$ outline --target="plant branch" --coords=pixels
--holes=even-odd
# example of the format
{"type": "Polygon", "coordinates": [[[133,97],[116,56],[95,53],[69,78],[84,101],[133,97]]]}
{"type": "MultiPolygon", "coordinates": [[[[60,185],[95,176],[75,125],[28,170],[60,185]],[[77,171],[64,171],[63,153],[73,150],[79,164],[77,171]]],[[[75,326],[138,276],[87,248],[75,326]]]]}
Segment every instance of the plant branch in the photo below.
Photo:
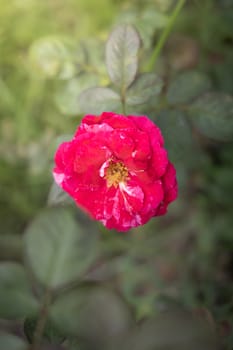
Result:
{"type": "Polygon", "coordinates": [[[151,56],[146,68],[147,68],[148,71],[151,71],[153,68],[162,49],[171,30],[175,22],[177,17],[185,3],[186,0],[178,0],[178,1],[171,15],[170,16],[167,26],[164,29],[159,39],[157,44],[154,49],[151,56]]]}
{"type": "Polygon", "coordinates": [[[38,321],[35,329],[32,343],[28,350],[39,350],[39,346],[40,346],[44,331],[46,323],[48,316],[49,306],[51,302],[52,294],[50,289],[47,289],[45,292],[41,305],[38,321]]]}

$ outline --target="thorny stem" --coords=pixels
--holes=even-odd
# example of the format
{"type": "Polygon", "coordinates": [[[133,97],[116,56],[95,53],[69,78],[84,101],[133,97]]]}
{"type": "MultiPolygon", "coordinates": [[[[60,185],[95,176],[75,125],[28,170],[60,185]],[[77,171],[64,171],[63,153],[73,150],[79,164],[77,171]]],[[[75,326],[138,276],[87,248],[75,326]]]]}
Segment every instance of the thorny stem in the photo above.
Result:
{"type": "Polygon", "coordinates": [[[164,29],[158,41],[158,42],[153,51],[149,61],[147,65],[147,70],[150,71],[152,70],[161,51],[172,28],[175,22],[177,17],[185,3],[186,0],[178,0],[178,1],[174,9],[174,10],[170,16],[167,26],[164,29]]]}
{"type": "Polygon", "coordinates": [[[51,291],[50,289],[47,289],[42,300],[38,321],[34,332],[33,339],[31,346],[27,349],[30,350],[39,350],[39,346],[40,346],[44,331],[48,315],[49,308],[49,304],[50,306],[52,296],[51,291]]]}

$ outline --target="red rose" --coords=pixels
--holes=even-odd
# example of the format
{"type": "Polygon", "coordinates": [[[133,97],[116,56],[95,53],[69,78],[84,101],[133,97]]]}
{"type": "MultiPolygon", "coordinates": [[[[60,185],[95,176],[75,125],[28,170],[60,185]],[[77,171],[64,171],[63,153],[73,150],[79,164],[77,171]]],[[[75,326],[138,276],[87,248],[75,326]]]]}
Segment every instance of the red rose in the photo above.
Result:
{"type": "Polygon", "coordinates": [[[84,210],[93,218],[100,221],[109,229],[113,228],[119,231],[126,231],[133,227],[144,224],[152,217],[165,214],[168,204],[177,198],[177,192],[176,171],[168,159],[166,151],[163,147],[164,143],[160,130],[151,120],[144,116],[125,116],[109,112],[104,112],[100,116],[88,115],[84,117],[72,140],[61,144],[56,152],[55,159],[56,166],[53,171],[55,181],[61,187],[75,200],[76,204],[84,210]]]}

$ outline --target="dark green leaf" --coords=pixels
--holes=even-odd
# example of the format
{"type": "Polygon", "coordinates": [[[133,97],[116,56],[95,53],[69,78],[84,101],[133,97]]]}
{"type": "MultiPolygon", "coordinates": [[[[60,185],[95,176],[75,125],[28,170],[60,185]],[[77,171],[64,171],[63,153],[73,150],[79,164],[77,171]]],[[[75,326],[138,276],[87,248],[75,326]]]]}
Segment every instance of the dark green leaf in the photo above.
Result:
{"type": "Polygon", "coordinates": [[[132,83],[136,76],[138,65],[138,53],[140,46],[140,38],[137,32],[133,26],[127,25],[120,25],[111,33],[106,45],[106,62],[109,75],[113,83],[114,83],[122,90],[124,90],[132,83]]]}
{"type": "Polygon", "coordinates": [[[108,337],[118,336],[123,332],[127,330],[131,324],[132,320],[132,315],[124,301],[119,296],[109,289],[93,285],[88,285],[65,293],[56,299],[56,300],[52,306],[51,315],[53,320],[61,330],[64,330],[67,334],[77,336],[81,339],[85,339],[89,343],[95,344],[99,344],[106,341],[108,337]]]}
{"type": "Polygon", "coordinates": [[[0,248],[1,246],[0,253],[0,259],[2,260],[6,260],[21,261],[22,259],[22,240],[20,235],[14,234],[5,234],[1,233],[0,236],[0,248]]]}
{"type": "Polygon", "coordinates": [[[184,311],[173,311],[171,312],[167,311],[162,313],[155,318],[150,320],[146,320],[121,342],[114,349],[120,348],[123,350],[170,350],[217,350],[219,347],[215,332],[206,322],[200,320],[189,313],[184,311]]]}
{"type": "Polygon", "coordinates": [[[15,319],[24,317],[33,313],[37,310],[37,301],[33,296],[30,287],[25,271],[22,265],[16,263],[10,262],[2,262],[0,265],[0,317],[10,319],[15,319]]]}
{"type": "Polygon", "coordinates": [[[24,340],[14,335],[6,333],[0,333],[0,350],[25,350],[27,349],[27,345],[24,340]]]}
{"type": "Polygon", "coordinates": [[[144,73],[139,76],[130,87],[127,92],[126,95],[126,103],[129,105],[136,105],[145,103],[152,97],[158,95],[161,91],[163,84],[162,80],[155,74],[153,73],[144,73]]]}
{"type": "Polygon", "coordinates": [[[96,253],[97,235],[92,232],[86,233],[66,208],[53,208],[41,213],[32,223],[27,230],[24,237],[25,249],[28,264],[30,265],[36,277],[45,285],[55,288],[80,278],[94,260],[96,253]]]}
{"type": "Polygon", "coordinates": [[[208,77],[203,73],[196,71],[189,71],[180,74],[172,81],[168,89],[167,94],[167,98],[169,103],[174,104],[178,104],[187,103],[191,101],[195,98],[199,96],[203,93],[207,91],[211,88],[211,83],[208,77]]]}
{"type": "Polygon", "coordinates": [[[177,163],[177,162],[184,163],[187,168],[192,168],[198,164],[200,165],[199,159],[201,161],[200,152],[197,144],[193,138],[192,131],[187,119],[187,116],[182,112],[174,110],[164,110],[155,118],[155,122],[161,129],[164,137],[166,150],[168,150],[169,156],[172,162],[177,163]]]}
{"type": "Polygon", "coordinates": [[[83,113],[87,113],[99,114],[103,112],[104,111],[113,111],[120,112],[121,105],[120,100],[120,96],[115,92],[109,88],[99,87],[94,87],[96,88],[91,88],[87,90],[80,94],[79,99],[80,108],[83,113]]]}
{"type": "Polygon", "coordinates": [[[187,116],[182,112],[175,110],[163,110],[155,119],[156,124],[161,128],[164,137],[165,143],[165,147],[168,151],[169,158],[174,164],[176,168],[177,173],[177,177],[180,189],[185,188],[186,182],[188,178],[188,174],[190,170],[199,169],[202,164],[207,164],[207,160],[204,154],[201,150],[198,144],[193,137],[191,127],[188,122],[187,116]]]}
{"type": "Polygon", "coordinates": [[[200,131],[204,135],[210,138],[221,141],[229,141],[233,139],[233,98],[229,95],[221,93],[208,93],[203,96],[199,97],[190,107],[190,114],[192,118],[193,123],[200,131]]]}

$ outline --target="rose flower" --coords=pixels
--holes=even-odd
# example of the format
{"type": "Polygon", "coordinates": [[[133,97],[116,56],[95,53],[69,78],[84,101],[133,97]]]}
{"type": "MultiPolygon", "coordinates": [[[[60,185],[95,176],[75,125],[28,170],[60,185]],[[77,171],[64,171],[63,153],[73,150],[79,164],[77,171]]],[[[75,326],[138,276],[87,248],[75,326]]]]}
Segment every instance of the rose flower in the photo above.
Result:
{"type": "Polygon", "coordinates": [[[78,207],[82,208],[91,218],[101,221],[107,228],[122,231],[144,224],[152,217],[165,214],[169,203],[175,200],[177,196],[176,172],[168,157],[160,130],[147,116],[125,116],[109,112],[104,112],[100,116],[90,115],[85,116],[71,141],[62,143],[56,152],[53,173],[56,183],[74,199],[78,207]]]}

